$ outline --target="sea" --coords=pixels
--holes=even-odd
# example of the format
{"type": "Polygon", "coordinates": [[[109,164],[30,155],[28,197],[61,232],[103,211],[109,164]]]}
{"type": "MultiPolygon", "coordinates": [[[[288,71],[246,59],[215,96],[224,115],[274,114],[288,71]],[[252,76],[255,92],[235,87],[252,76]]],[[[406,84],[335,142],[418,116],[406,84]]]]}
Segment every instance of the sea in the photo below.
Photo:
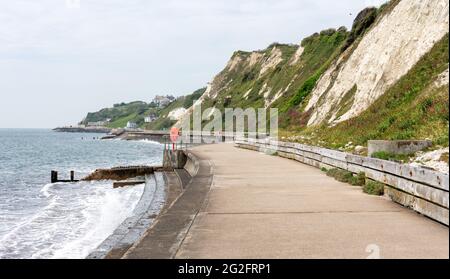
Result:
{"type": "Polygon", "coordinates": [[[50,183],[50,171],[58,170],[60,179],[69,179],[70,170],[75,171],[75,179],[80,179],[98,168],[107,168],[117,166],[142,165],[162,165],[163,145],[152,141],[99,140],[103,134],[73,133],[60,133],[44,129],[0,129],[0,258],[13,259],[53,258],[60,259],[68,258],[73,259],[84,258],[104,241],[126,218],[130,217],[143,192],[144,185],[113,189],[111,181],[82,182],[72,183],[50,183]]]}

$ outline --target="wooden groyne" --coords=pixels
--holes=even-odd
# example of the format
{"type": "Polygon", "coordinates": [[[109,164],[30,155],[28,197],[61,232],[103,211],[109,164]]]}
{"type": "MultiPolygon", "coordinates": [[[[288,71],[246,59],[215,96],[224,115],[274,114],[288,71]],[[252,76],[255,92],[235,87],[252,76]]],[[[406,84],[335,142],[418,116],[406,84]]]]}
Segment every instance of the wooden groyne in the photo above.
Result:
{"type": "Polygon", "coordinates": [[[62,180],[58,178],[58,172],[56,171],[51,171],[51,183],[66,182],[64,183],[77,182],[80,180],[75,180],[75,173],[74,171],[70,171],[70,179],[68,180],[62,180]]]}

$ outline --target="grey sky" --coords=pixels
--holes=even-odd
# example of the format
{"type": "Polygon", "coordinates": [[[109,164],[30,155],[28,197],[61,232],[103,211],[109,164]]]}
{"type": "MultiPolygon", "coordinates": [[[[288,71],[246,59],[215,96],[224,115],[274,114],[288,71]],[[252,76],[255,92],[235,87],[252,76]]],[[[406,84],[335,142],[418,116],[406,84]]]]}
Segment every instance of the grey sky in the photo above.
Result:
{"type": "Polygon", "coordinates": [[[365,7],[379,5],[384,0],[272,0],[219,0],[167,0],[163,1],[141,0],[80,0],[79,8],[76,0],[0,0],[0,92],[1,96],[0,127],[49,127],[77,123],[87,113],[120,102],[137,100],[150,101],[155,94],[184,95],[204,86],[222,69],[235,50],[248,50],[263,49],[273,42],[290,43],[299,43],[303,37],[326,28],[343,26],[350,27],[356,13],[365,7]]]}

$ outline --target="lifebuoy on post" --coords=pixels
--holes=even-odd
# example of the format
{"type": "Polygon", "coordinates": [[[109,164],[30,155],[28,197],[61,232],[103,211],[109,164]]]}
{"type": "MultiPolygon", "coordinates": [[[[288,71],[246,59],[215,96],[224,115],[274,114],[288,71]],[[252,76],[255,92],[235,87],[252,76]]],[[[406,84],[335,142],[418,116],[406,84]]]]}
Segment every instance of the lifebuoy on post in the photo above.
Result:
{"type": "Polygon", "coordinates": [[[172,127],[170,130],[170,138],[172,142],[172,150],[175,150],[175,143],[178,139],[179,135],[179,129],[176,127],[172,127]]]}

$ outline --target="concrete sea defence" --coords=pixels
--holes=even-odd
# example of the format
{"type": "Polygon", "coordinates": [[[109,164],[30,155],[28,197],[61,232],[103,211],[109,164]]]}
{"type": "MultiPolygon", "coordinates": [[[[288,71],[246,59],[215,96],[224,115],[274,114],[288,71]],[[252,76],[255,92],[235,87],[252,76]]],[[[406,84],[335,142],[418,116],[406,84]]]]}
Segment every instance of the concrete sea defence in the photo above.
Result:
{"type": "Polygon", "coordinates": [[[145,175],[145,186],[143,194],[134,211],[132,216],[128,218],[94,251],[87,257],[91,259],[112,259],[142,257],[171,258],[176,249],[194,218],[206,196],[209,184],[199,187],[198,180],[211,174],[210,170],[204,170],[210,166],[200,162],[198,158],[188,151],[166,149],[164,153],[164,167],[139,166],[131,167],[123,167],[97,170],[83,180],[101,180],[105,179],[116,180],[123,180],[118,182],[125,186],[129,183],[134,184],[135,178],[145,175]],[[196,187],[188,187],[193,184],[196,187]],[[146,250],[142,255],[142,249],[146,250]],[[148,249],[153,250],[149,254],[148,249]]]}
{"type": "Polygon", "coordinates": [[[418,167],[372,158],[364,157],[333,150],[300,144],[294,143],[264,140],[247,139],[249,140],[237,140],[235,144],[239,147],[264,152],[275,152],[278,156],[291,159],[313,166],[320,168],[339,168],[355,173],[364,172],[367,178],[386,184],[384,193],[394,201],[412,209],[428,217],[449,226],[449,176],[443,173],[418,167]]]}
{"type": "Polygon", "coordinates": [[[159,171],[163,168],[152,166],[129,166],[125,167],[117,167],[109,169],[98,169],[86,177],[81,180],[87,181],[98,180],[122,180],[130,178],[138,177],[139,176],[143,176],[155,173],[155,171],[159,171]]]}
{"type": "Polygon", "coordinates": [[[101,180],[114,180],[113,187],[130,187],[140,184],[145,184],[144,190],[138,203],[134,208],[132,216],[124,220],[107,239],[102,242],[87,258],[92,259],[117,258],[121,258],[132,245],[141,238],[157,217],[170,197],[167,192],[166,182],[167,176],[164,172],[166,170],[171,170],[156,166],[128,166],[126,167],[117,167],[109,169],[98,169],[83,179],[84,181],[101,180]]]}
{"type": "Polygon", "coordinates": [[[124,220],[120,226],[87,257],[89,259],[119,258],[144,234],[154,221],[165,204],[166,195],[165,190],[165,178],[163,174],[158,172],[145,177],[145,184],[143,193],[133,212],[132,216],[124,220]]]}
{"type": "Polygon", "coordinates": [[[58,127],[54,129],[53,130],[53,131],[58,132],[80,133],[110,133],[112,129],[105,127],[58,127]]]}
{"type": "Polygon", "coordinates": [[[175,169],[176,179],[172,175],[172,182],[167,184],[169,188],[183,188],[176,198],[174,192],[169,190],[169,194],[172,192],[173,203],[166,203],[166,207],[158,217],[152,226],[142,238],[132,247],[127,252],[123,257],[127,259],[165,259],[174,258],[180,247],[205,200],[211,186],[213,173],[212,167],[207,160],[203,160],[189,151],[185,151],[186,163],[182,169],[175,169]]]}
{"type": "MultiPolygon", "coordinates": [[[[166,253],[160,253],[159,247],[145,246],[142,242],[139,251],[128,258],[234,259],[323,258],[448,258],[448,227],[393,202],[387,197],[368,195],[362,192],[361,188],[337,181],[316,168],[296,161],[239,148],[226,144],[203,145],[190,148],[189,152],[199,159],[200,166],[199,175],[203,166],[210,165],[211,180],[204,178],[191,183],[185,191],[209,188],[203,200],[199,198],[182,204],[193,206],[197,203],[200,208],[193,216],[193,221],[179,227],[181,231],[171,230],[177,228],[170,225],[158,228],[160,232],[159,239],[153,236],[154,242],[164,246],[166,253]],[[165,241],[170,239],[179,239],[169,246],[165,241]]],[[[180,212],[182,207],[176,206],[180,212]]]]}
{"type": "MultiPolygon", "coordinates": [[[[165,179],[165,197],[159,213],[147,214],[148,222],[128,221],[107,241],[90,258],[158,259],[165,258],[353,258],[366,257],[366,246],[373,244],[381,247],[382,257],[395,258],[419,257],[423,258],[448,257],[448,227],[423,217],[383,197],[376,197],[363,194],[357,188],[334,180],[308,165],[319,167],[337,167],[351,169],[356,173],[368,167],[367,178],[377,180],[375,169],[383,167],[387,174],[395,168],[386,161],[358,156],[346,158],[346,153],[266,140],[258,142],[237,140],[235,146],[260,151],[306,163],[302,165],[292,161],[235,148],[232,144],[217,144],[194,147],[188,151],[176,150],[168,153],[172,163],[179,164],[174,170],[159,174],[165,179]],[[427,239],[423,239],[422,235],[428,235],[427,239]]],[[[432,179],[419,171],[411,173],[415,180],[433,180],[433,183],[447,187],[447,205],[448,201],[448,182],[442,182],[443,177],[432,179]]],[[[405,181],[410,174],[404,169],[405,181]]]]}

